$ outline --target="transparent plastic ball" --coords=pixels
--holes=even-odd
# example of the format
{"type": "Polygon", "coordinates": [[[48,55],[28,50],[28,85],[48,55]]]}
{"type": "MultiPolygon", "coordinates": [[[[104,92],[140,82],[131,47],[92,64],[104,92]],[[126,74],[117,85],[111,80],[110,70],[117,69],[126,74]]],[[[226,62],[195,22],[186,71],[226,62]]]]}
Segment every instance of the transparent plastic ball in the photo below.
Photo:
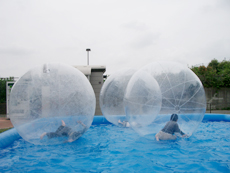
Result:
{"type": "Polygon", "coordinates": [[[162,97],[161,94],[160,88],[156,80],[149,74],[144,71],[138,71],[133,75],[128,84],[124,98],[124,102],[125,110],[127,117],[127,119],[131,126],[141,134],[145,132],[142,132],[143,128],[151,124],[155,119],[159,112],[161,108],[162,97]]]}
{"type": "Polygon", "coordinates": [[[129,124],[126,119],[126,114],[124,110],[124,102],[123,102],[125,91],[129,81],[132,76],[136,71],[135,69],[124,69],[117,71],[108,77],[108,78],[104,83],[100,92],[100,107],[103,114],[108,121],[118,126],[124,127],[128,127],[130,125],[129,124]]]}
{"type": "MultiPolygon", "coordinates": [[[[145,118],[141,112],[140,115],[143,119],[142,121],[151,122],[151,124],[139,126],[136,125],[132,126],[139,134],[150,139],[155,139],[155,135],[160,131],[161,131],[168,121],[170,121],[171,114],[178,114],[178,119],[177,123],[179,126],[180,130],[189,136],[191,136],[198,126],[203,119],[206,109],[206,101],[205,92],[201,82],[197,76],[187,67],[181,64],[174,62],[154,62],[142,68],[138,73],[147,73],[156,80],[159,86],[162,100],[161,101],[161,106],[159,106],[160,111],[153,121],[148,118],[145,118]]],[[[128,111],[126,111],[127,115],[128,119],[131,119],[134,115],[128,111]]],[[[130,106],[129,105],[125,107],[127,110],[130,106]]],[[[132,88],[128,86],[132,84],[131,83],[127,86],[132,89],[132,88]]],[[[176,133],[175,135],[182,136],[176,133]]],[[[133,80],[131,78],[130,82],[133,80]]],[[[135,123],[138,124],[138,122],[135,123]]]]}
{"type": "Polygon", "coordinates": [[[34,144],[57,144],[65,142],[71,142],[77,139],[91,126],[95,111],[96,101],[94,92],[90,83],[84,74],[72,66],[56,63],[51,63],[42,65],[30,70],[21,77],[13,86],[10,96],[10,103],[9,107],[10,113],[10,118],[14,126],[22,138],[27,141],[34,144]]]}

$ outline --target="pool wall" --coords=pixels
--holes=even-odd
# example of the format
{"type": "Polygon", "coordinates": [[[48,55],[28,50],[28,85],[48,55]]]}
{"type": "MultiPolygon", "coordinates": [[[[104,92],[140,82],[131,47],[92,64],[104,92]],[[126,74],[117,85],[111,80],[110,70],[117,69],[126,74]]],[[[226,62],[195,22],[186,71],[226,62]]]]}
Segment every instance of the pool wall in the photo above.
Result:
{"type": "MultiPolygon", "coordinates": [[[[0,134],[0,148],[4,148],[8,146],[14,142],[16,140],[20,138],[21,138],[19,134],[18,133],[15,128],[8,130],[0,134]]],[[[214,121],[223,121],[230,122],[230,115],[228,114],[205,114],[204,119],[203,117],[203,122],[214,121]]],[[[107,119],[103,116],[94,116],[93,122],[92,125],[103,124],[110,124],[110,122],[106,120],[107,119]]]]}
{"type": "Polygon", "coordinates": [[[14,128],[9,130],[8,130],[0,134],[0,148],[4,148],[8,146],[14,142],[16,140],[20,138],[21,138],[16,129],[14,128]]]}
{"type": "Polygon", "coordinates": [[[205,114],[204,119],[203,117],[203,122],[212,121],[223,121],[230,122],[230,115],[228,114],[205,114]]]}

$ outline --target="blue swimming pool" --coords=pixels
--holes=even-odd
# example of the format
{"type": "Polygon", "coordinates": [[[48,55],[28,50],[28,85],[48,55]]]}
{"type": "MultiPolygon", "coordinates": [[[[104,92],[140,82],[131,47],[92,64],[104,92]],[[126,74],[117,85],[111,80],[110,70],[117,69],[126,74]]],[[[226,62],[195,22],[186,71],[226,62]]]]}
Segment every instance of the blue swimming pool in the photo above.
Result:
{"type": "Polygon", "coordinates": [[[175,141],[162,141],[158,142],[149,140],[141,137],[130,128],[121,128],[107,123],[101,125],[101,120],[95,119],[94,123],[86,133],[78,140],[72,143],[68,143],[60,145],[50,146],[46,146],[34,145],[27,142],[20,138],[16,140],[8,146],[0,149],[0,172],[159,172],[230,172],[230,122],[222,121],[221,117],[217,122],[214,116],[206,115],[196,132],[190,138],[182,139],[178,139],[175,141]]]}

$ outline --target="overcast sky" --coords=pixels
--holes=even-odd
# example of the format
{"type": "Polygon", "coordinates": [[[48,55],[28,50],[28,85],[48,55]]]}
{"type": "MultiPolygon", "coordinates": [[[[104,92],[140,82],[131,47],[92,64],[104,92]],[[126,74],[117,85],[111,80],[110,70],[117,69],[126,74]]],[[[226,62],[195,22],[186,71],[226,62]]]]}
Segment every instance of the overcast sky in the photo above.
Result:
{"type": "Polygon", "coordinates": [[[38,65],[49,62],[59,62],[71,65],[87,65],[87,57],[86,48],[91,48],[90,57],[90,65],[106,65],[108,75],[121,68],[131,67],[132,68],[139,68],[151,62],[161,60],[176,61],[191,67],[191,66],[204,63],[206,65],[214,58],[220,61],[225,59],[230,61],[230,0],[123,0],[42,0],[0,0],[0,77],[16,76],[18,77],[22,75],[30,69],[38,65]]]}

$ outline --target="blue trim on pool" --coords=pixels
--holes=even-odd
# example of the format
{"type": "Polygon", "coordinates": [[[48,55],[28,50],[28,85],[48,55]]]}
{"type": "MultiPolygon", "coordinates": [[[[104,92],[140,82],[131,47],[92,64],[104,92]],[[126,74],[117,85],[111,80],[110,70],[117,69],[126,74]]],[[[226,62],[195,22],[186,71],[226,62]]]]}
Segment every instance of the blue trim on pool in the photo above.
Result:
{"type": "Polygon", "coordinates": [[[94,116],[94,118],[92,124],[92,125],[103,124],[112,124],[103,116],[94,116]]]}
{"type": "Polygon", "coordinates": [[[20,136],[15,128],[12,129],[8,130],[0,134],[0,148],[4,148],[8,146],[14,142],[16,140],[22,137],[20,136]]]}
{"type": "Polygon", "coordinates": [[[228,114],[205,114],[205,115],[202,122],[213,121],[224,121],[229,122],[230,120],[230,115],[228,114]]]}
{"type": "MultiPolygon", "coordinates": [[[[18,133],[15,128],[8,130],[0,134],[0,148],[4,148],[8,146],[14,142],[16,140],[20,138],[21,138],[19,134],[18,133]]],[[[205,114],[204,119],[203,117],[203,122],[212,121],[223,121],[230,122],[230,115],[228,114],[205,114]]],[[[94,118],[92,124],[92,125],[103,124],[112,124],[109,121],[108,122],[104,116],[94,116],[94,118]]]]}

